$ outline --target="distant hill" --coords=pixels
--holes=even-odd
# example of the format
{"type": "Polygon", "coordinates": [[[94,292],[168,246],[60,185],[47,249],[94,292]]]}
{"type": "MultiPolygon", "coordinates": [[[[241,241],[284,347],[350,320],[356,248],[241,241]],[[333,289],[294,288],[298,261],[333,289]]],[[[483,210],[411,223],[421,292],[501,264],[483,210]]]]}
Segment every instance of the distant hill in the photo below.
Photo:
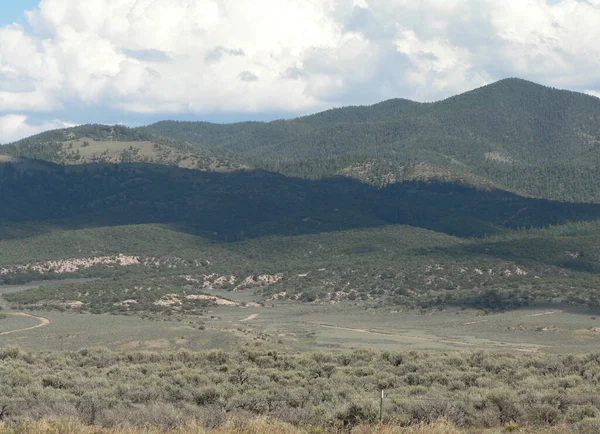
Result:
{"type": "Polygon", "coordinates": [[[210,147],[230,149],[250,158],[254,156],[269,156],[275,160],[362,155],[373,157],[386,157],[425,158],[447,163],[464,164],[482,163],[489,160],[520,164],[536,164],[587,159],[600,145],[600,99],[585,94],[555,89],[518,79],[508,79],[435,103],[419,103],[398,99],[387,101],[367,107],[345,107],[295,119],[275,121],[269,123],[251,122],[224,125],[201,122],[163,121],[138,130],[210,147]],[[278,155],[269,154],[277,149],[278,155]]]}
{"type": "Polygon", "coordinates": [[[429,307],[450,304],[505,308],[523,305],[533,300],[566,302],[594,307],[600,306],[596,288],[600,281],[600,253],[598,244],[600,205],[565,203],[524,197],[494,189],[483,190],[447,181],[402,181],[380,188],[347,177],[307,180],[259,170],[223,172],[193,170],[160,164],[142,163],[92,163],[68,166],[20,158],[0,165],[0,283],[22,283],[42,279],[59,279],[70,276],[104,278],[92,286],[86,282],[43,290],[26,291],[10,300],[38,309],[42,305],[51,308],[78,300],[92,313],[166,311],[153,304],[158,299],[207,278],[239,282],[227,288],[251,289],[266,300],[282,296],[307,302],[354,301],[415,307],[429,307]],[[145,303],[129,307],[121,305],[143,281],[145,303]],[[122,261],[138,264],[134,268],[115,266],[122,261]],[[258,275],[273,283],[260,287],[258,275]]]}
{"type": "Polygon", "coordinates": [[[141,162],[162,164],[200,170],[223,171],[239,170],[243,166],[224,156],[222,151],[204,149],[199,145],[194,146],[171,139],[157,136],[146,132],[121,126],[86,125],[77,127],[46,132],[0,148],[0,153],[9,156],[40,160],[66,165],[93,163],[124,163],[141,162]]]}
{"type": "Polygon", "coordinates": [[[434,103],[420,103],[402,99],[393,99],[370,106],[338,108],[290,120],[220,124],[201,122],[162,121],[146,127],[130,128],[119,126],[88,125],[43,133],[0,148],[0,154],[64,164],[145,162],[210,171],[232,171],[254,167],[288,176],[310,179],[322,179],[339,176],[354,178],[377,187],[409,181],[439,181],[456,183],[484,189],[499,189],[528,197],[573,202],[600,203],[600,99],[585,94],[546,87],[525,80],[510,78],[434,103]]]}

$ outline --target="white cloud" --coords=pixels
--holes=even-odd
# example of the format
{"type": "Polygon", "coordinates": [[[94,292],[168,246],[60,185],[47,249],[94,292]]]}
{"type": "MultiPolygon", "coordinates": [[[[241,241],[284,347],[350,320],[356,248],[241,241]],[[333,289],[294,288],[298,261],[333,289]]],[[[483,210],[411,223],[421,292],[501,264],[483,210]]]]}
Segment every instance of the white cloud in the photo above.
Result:
{"type": "Polygon", "coordinates": [[[421,99],[432,99],[441,94],[461,92],[486,84],[492,79],[483,71],[474,70],[470,51],[466,48],[451,45],[448,40],[439,38],[422,40],[411,30],[402,32],[396,43],[398,51],[407,55],[410,60],[410,66],[407,70],[406,76],[414,88],[414,95],[421,99]]]}
{"type": "Polygon", "coordinates": [[[5,144],[10,143],[24,137],[30,136],[45,131],[53,129],[72,127],[76,125],[58,120],[54,120],[38,124],[30,123],[27,116],[18,114],[11,114],[9,115],[0,116],[0,144],[5,144]]]}
{"type": "Polygon", "coordinates": [[[213,0],[42,0],[36,9],[27,13],[34,34],[15,24],[0,28],[0,113],[67,112],[72,106],[140,113],[292,112],[320,110],[334,105],[369,103],[392,97],[435,100],[509,76],[519,76],[555,86],[599,92],[600,44],[600,1],[490,0],[213,0]]]}
{"type": "Polygon", "coordinates": [[[588,95],[594,96],[600,98],[600,91],[588,90],[587,89],[585,93],[590,94],[588,95]]]}
{"type": "Polygon", "coordinates": [[[527,75],[533,77],[542,77],[551,85],[581,88],[598,81],[595,73],[600,65],[600,46],[597,42],[600,38],[600,6],[574,0],[564,0],[551,5],[542,0],[525,0],[517,2],[497,2],[488,0],[492,17],[491,22],[501,42],[500,59],[506,62],[515,75],[527,75]]]}

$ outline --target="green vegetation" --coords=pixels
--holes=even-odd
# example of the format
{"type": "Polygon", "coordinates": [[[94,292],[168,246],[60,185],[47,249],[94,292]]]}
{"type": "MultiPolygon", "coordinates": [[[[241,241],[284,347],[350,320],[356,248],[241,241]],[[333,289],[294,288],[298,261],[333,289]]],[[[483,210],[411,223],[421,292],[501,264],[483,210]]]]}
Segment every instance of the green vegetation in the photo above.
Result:
{"type": "MultiPolygon", "coordinates": [[[[151,224],[48,231],[29,237],[0,240],[3,263],[30,263],[29,267],[5,266],[7,273],[0,279],[11,284],[44,279],[63,279],[67,277],[95,277],[104,279],[90,282],[61,283],[4,295],[12,305],[19,308],[65,308],[65,303],[80,302],[82,311],[123,313],[148,311],[167,312],[167,307],[152,304],[169,294],[203,295],[213,291],[248,291],[260,297],[255,301],[264,302],[274,297],[310,302],[349,301],[375,306],[393,305],[404,308],[425,308],[453,305],[463,305],[486,309],[506,309],[541,301],[599,307],[598,287],[598,223],[594,222],[525,231],[510,231],[504,234],[482,238],[463,239],[423,229],[392,225],[372,228],[286,237],[277,236],[259,237],[233,243],[210,242],[201,236],[184,232],[180,225],[161,225],[151,224]],[[79,265],[71,258],[108,258],[109,264],[79,265]],[[119,265],[118,257],[121,253],[136,259],[130,265],[119,265]],[[261,282],[260,276],[273,280],[261,282]],[[35,248],[36,256],[27,253],[35,248]]],[[[211,304],[205,300],[184,301],[183,309],[191,312],[211,304]]]]}
{"type": "MultiPolygon", "coordinates": [[[[260,293],[265,301],[284,292],[286,298],[309,302],[360,301],[371,304],[426,308],[456,304],[488,309],[513,308],[539,300],[599,307],[597,288],[600,253],[597,249],[600,205],[565,203],[528,198],[497,190],[483,190],[448,182],[400,182],[380,188],[346,178],[307,180],[258,171],[224,173],[208,172],[144,163],[65,166],[48,164],[42,169],[18,170],[19,163],[9,163],[0,168],[0,193],[4,207],[0,208],[0,280],[5,284],[66,277],[96,277],[113,279],[85,284],[93,290],[84,290],[76,283],[6,295],[13,306],[61,308],[76,300],[89,312],[165,311],[154,303],[167,294],[205,295],[205,275],[214,274],[236,282],[217,284],[218,289],[249,289],[240,283],[251,277],[250,288],[260,293]],[[282,275],[276,281],[262,286],[256,279],[263,275],[282,275]],[[121,266],[118,256],[133,257],[127,266],[121,266]],[[72,265],[73,261],[91,261],[89,265],[72,265]],[[127,305],[132,293],[139,303],[127,305]]],[[[207,306],[206,300],[196,300],[186,306],[190,312],[207,306]]]]}
{"type": "MultiPolygon", "coordinates": [[[[173,306],[171,311],[155,312],[130,311],[91,315],[82,313],[85,307],[63,305],[62,309],[28,311],[32,317],[25,317],[22,312],[5,309],[7,319],[2,321],[0,333],[10,332],[0,336],[2,345],[17,345],[27,351],[67,349],[75,351],[93,346],[103,346],[115,351],[168,350],[186,349],[195,351],[215,349],[230,350],[248,344],[261,344],[267,349],[281,352],[367,348],[394,351],[398,349],[449,351],[481,349],[489,352],[579,354],[596,350],[600,344],[600,328],[596,311],[565,306],[537,305],[499,312],[449,307],[445,309],[411,310],[391,306],[366,308],[360,301],[338,303],[311,304],[274,300],[258,304],[261,295],[246,291],[231,292],[212,289],[212,295],[232,300],[238,304],[208,306],[201,315],[173,306]],[[17,331],[38,325],[35,329],[17,331]]],[[[25,287],[2,287],[3,292],[18,292],[25,287]]],[[[57,284],[45,282],[46,287],[57,284]]]]}
{"type": "Polygon", "coordinates": [[[184,351],[160,353],[155,352],[113,353],[99,348],[63,353],[26,353],[11,347],[0,351],[1,402],[4,409],[4,421],[13,421],[51,417],[71,417],[86,423],[108,426],[152,424],[169,428],[195,419],[207,427],[217,427],[232,417],[271,416],[294,425],[325,429],[346,428],[377,421],[380,390],[386,390],[383,420],[403,426],[409,426],[444,418],[461,427],[486,428],[509,425],[551,426],[566,423],[572,426],[599,424],[600,406],[597,396],[600,359],[597,354],[575,356],[503,355],[473,352],[435,354],[418,352],[378,352],[359,350],[351,352],[290,354],[249,347],[228,353],[221,351],[195,353],[184,351]]]}

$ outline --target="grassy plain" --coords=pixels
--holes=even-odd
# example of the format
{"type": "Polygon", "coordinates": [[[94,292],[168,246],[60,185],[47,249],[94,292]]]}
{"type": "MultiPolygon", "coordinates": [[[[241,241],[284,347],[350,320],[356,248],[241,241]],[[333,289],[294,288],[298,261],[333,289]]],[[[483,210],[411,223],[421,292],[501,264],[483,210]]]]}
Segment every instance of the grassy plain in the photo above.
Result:
{"type": "MultiPolygon", "coordinates": [[[[596,350],[600,344],[600,321],[595,310],[553,305],[540,305],[502,312],[485,312],[481,310],[452,308],[422,311],[414,310],[403,311],[393,307],[368,308],[357,303],[325,304],[308,304],[290,301],[270,301],[262,307],[243,307],[246,304],[263,299],[252,290],[239,291],[211,290],[211,294],[239,302],[240,306],[212,306],[202,315],[175,314],[168,317],[157,315],[138,316],[105,314],[97,315],[65,311],[27,311],[33,315],[47,317],[51,324],[37,329],[0,336],[0,346],[16,345],[29,350],[55,350],[61,348],[72,350],[100,346],[116,350],[169,350],[181,348],[200,350],[221,348],[227,350],[245,343],[283,350],[287,348],[299,351],[322,349],[350,349],[367,348],[383,350],[459,350],[463,349],[535,353],[583,353],[596,350]]],[[[37,319],[8,315],[0,324],[0,332],[18,329],[37,324],[37,319]]],[[[51,287],[61,282],[45,282],[14,286],[0,286],[0,293],[31,289],[39,285],[51,287]]],[[[84,287],[90,281],[76,280],[84,287]]],[[[7,308],[2,313],[17,313],[7,308]]]]}
{"type": "Polygon", "coordinates": [[[580,353],[596,350],[600,342],[600,329],[596,329],[599,325],[592,312],[572,310],[544,306],[490,314],[471,309],[451,309],[420,313],[416,311],[399,312],[392,309],[368,309],[358,306],[331,305],[313,306],[287,302],[273,304],[272,308],[245,309],[243,313],[236,308],[224,307],[213,310],[219,319],[206,325],[210,327],[240,327],[251,335],[261,336],[272,342],[282,342],[286,345],[299,350],[330,349],[350,349],[369,348],[383,350],[419,350],[430,349],[441,350],[482,349],[496,351],[523,352],[580,353]],[[258,314],[251,320],[240,323],[240,319],[246,318],[251,314],[258,314]]]}

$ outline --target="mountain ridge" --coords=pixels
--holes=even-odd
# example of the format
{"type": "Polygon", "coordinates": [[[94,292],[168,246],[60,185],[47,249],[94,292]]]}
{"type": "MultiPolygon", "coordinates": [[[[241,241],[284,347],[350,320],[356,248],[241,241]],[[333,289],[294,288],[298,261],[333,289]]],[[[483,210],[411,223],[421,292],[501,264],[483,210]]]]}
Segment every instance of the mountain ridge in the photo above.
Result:
{"type": "Polygon", "coordinates": [[[0,148],[0,153],[70,164],[90,162],[151,162],[207,170],[240,170],[256,168],[302,178],[319,179],[336,176],[355,177],[378,187],[405,180],[446,180],[465,183],[481,188],[497,188],[530,197],[577,202],[594,202],[600,199],[600,176],[596,173],[600,163],[600,99],[586,94],[544,86],[519,78],[507,78],[479,88],[435,102],[421,103],[399,98],[391,99],[371,105],[336,108],[294,119],[226,124],[203,122],[161,121],[147,126],[134,128],[89,125],[43,133],[0,148]],[[84,150],[81,142],[92,137],[95,145],[84,150]],[[583,189],[579,186],[581,177],[588,181],[583,189]],[[102,151],[102,146],[113,149],[102,151]]]}

